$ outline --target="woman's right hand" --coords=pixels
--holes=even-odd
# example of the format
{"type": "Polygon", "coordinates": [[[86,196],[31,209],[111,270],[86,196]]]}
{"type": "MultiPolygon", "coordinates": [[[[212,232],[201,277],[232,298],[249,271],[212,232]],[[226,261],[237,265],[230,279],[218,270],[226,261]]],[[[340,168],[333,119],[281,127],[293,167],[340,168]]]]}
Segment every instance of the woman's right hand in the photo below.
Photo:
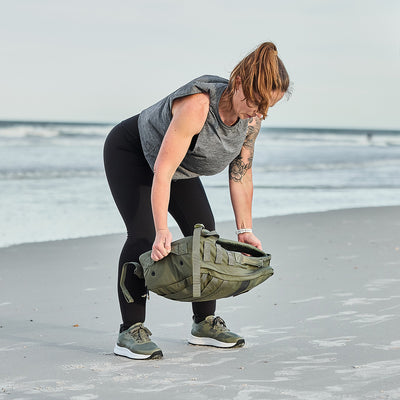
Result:
{"type": "Polygon", "coordinates": [[[151,258],[155,261],[159,261],[170,253],[171,249],[172,234],[170,233],[169,229],[161,229],[156,232],[156,237],[153,244],[152,249],[151,258]]]}

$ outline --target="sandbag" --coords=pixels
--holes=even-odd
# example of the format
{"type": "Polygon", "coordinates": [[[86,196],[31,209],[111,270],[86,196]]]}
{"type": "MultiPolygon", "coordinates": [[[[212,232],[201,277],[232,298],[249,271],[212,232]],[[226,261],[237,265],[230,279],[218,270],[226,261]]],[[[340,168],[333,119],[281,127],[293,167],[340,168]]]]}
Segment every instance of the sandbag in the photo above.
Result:
{"type": "Polygon", "coordinates": [[[201,224],[195,224],[193,235],[171,242],[171,254],[156,262],[151,259],[151,250],[139,256],[139,262],[127,262],[123,266],[120,285],[125,297],[128,302],[133,302],[133,298],[126,288],[125,283],[126,272],[127,268],[134,268],[137,276],[144,279],[148,290],[172,300],[188,302],[214,300],[238,295],[247,292],[273,275],[273,270],[270,266],[271,255],[251,245],[222,238],[214,231],[209,231],[201,224]]]}

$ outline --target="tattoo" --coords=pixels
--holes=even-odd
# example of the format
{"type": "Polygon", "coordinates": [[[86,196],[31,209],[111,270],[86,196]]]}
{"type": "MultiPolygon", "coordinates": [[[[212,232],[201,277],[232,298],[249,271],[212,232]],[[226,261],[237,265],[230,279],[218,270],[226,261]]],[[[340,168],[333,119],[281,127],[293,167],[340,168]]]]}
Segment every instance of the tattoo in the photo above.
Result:
{"type": "Polygon", "coordinates": [[[255,143],[256,135],[247,135],[243,144],[243,146],[251,151],[254,151],[254,147],[255,143]]]}
{"type": "Polygon", "coordinates": [[[261,125],[261,120],[258,118],[251,118],[249,121],[246,138],[244,143],[243,146],[249,149],[254,149],[254,147],[255,141],[260,129],[261,125]],[[253,123],[254,120],[254,125],[253,123]]]}
{"type": "Polygon", "coordinates": [[[244,162],[241,155],[239,155],[230,163],[229,168],[229,179],[233,180],[235,182],[241,182],[242,179],[248,170],[251,168],[252,164],[252,158],[247,159],[250,162],[246,163],[244,162]]]}
{"type": "Polygon", "coordinates": [[[253,160],[254,152],[255,141],[259,132],[261,125],[261,120],[258,118],[251,118],[248,125],[247,134],[244,142],[242,151],[231,163],[229,167],[229,178],[235,182],[241,182],[244,176],[249,169],[251,169],[253,160]]]}

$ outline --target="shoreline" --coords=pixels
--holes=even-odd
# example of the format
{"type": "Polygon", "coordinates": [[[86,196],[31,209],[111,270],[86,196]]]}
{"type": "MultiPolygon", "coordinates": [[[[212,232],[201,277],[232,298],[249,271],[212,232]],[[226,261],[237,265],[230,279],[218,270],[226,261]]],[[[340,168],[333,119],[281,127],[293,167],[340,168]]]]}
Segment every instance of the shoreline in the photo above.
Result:
{"type": "MultiPolygon", "coordinates": [[[[298,212],[286,214],[280,214],[261,217],[253,217],[253,224],[255,225],[259,223],[257,221],[276,218],[285,218],[293,216],[321,214],[342,211],[364,210],[369,209],[373,210],[375,209],[396,208],[400,208],[400,204],[398,205],[370,206],[349,208],[328,209],[328,210],[304,212],[298,212]]],[[[65,241],[85,239],[90,239],[106,237],[125,237],[126,232],[122,231],[123,232],[103,233],[84,236],[69,237],[49,240],[43,240],[28,242],[15,243],[3,246],[0,246],[0,251],[11,247],[29,245],[60,242],[65,241]]],[[[231,223],[233,233],[235,230],[235,221],[231,219],[226,219],[228,220],[216,221],[217,233],[219,225],[225,232],[225,226],[231,223]]],[[[171,225],[170,229],[173,234],[174,238],[175,241],[181,233],[177,225],[171,225]]],[[[227,235],[236,240],[236,236],[231,233],[226,233],[227,235]]]]}
{"type": "MultiPolygon", "coordinates": [[[[400,281],[400,206],[340,210],[254,219],[254,227],[266,251],[272,255],[271,264],[276,274],[246,294],[217,301],[217,314],[224,318],[229,328],[245,337],[246,343],[242,349],[220,349],[187,345],[192,316],[190,304],[171,301],[150,293],[145,324],[153,334],[152,338],[164,352],[163,360],[137,361],[115,356],[113,350],[120,322],[119,309],[116,292],[116,266],[124,236],[118,234],[17,245],[0,249],[0,354],[7,362],[0,363],[0,398],[42,399],[67,398],[72,400],[114,398],[125,400],[135,397],[152,400],[161,396],[181,400],[191,397],[196,400],[218,399],[223,400],[289,400],[322,399],[337,400],[400,399],[400,309],[398,288],[400,281]]],[[[217,223],[217,231],[223,237],[234,236],[234,225],[229,223],[217,223]]]]}

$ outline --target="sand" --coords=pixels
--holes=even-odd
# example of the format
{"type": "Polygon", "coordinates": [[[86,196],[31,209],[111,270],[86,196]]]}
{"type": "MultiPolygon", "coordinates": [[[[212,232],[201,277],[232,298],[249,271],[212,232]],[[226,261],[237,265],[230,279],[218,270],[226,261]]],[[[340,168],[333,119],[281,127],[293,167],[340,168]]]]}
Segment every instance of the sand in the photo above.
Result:
{"type": "MultiPolygon", "coordinates": [[[[400,206],[344,210],[258,219],[254,223],[254,230],[262,240],[265,250],[271,253],[275,275],[247,294],[218,301],[217,312],[227,321],[229,328],[246,336],[246,347],[239,349],[218,349],[188,345],[186,340],[191,324],[190,304],[174,302],[151,294],[146,324],[153,333],[152,339],[164,350],[163,360],[137,361],[115,356],[112,352],[120,321],[115,291],[115,269],[124,234],[20,245],[0,249],[0,399],[62,399],[81,400],[104,399],[279,399],[325,400],[342,399],[400,399],[400,206]]],[[[221,236],[233,238],[233,222],[217,224],[221,236]]]]}

